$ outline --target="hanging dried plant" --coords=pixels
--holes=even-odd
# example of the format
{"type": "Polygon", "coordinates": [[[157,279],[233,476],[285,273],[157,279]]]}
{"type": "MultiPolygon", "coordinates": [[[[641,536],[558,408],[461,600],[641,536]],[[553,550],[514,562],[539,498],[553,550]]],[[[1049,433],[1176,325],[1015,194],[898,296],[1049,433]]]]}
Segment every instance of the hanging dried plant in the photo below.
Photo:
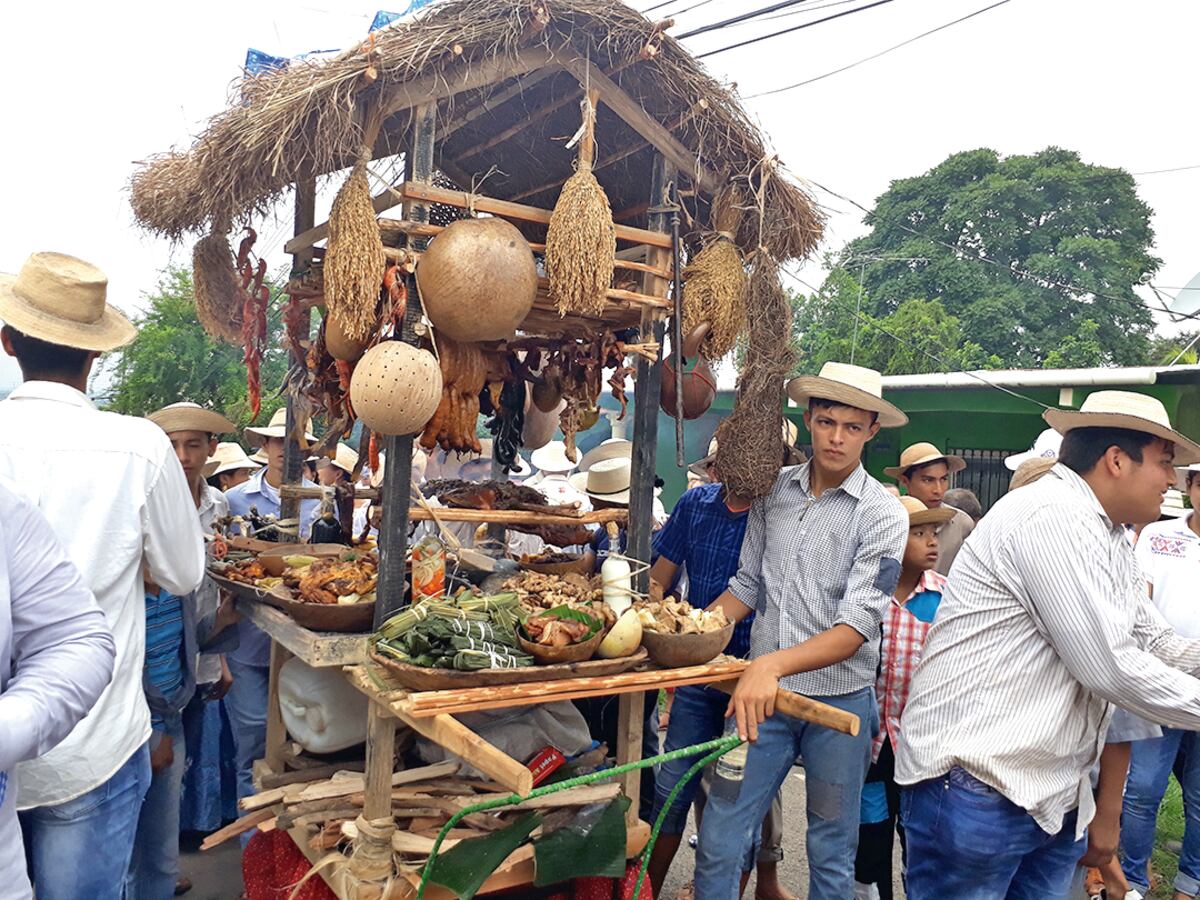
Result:
{"type": "Polygon", "coordinates": [[[713,202],[713,218],[715,233],[710,241],[690,262],[683,272],[685,282],[683,320],[684,333],[691,333],[699,324],[707,322],[711,328],[704,344],[704,355],[710,359],[720,359],[732,351],[746,328],[748,279],[741,256],[734,242],[740,225],[740,191],[730,182],[717,194],[713,202]]]}
{"type": "Polygon", "coordinates": [[[366,342],[376,327],[381,285],[386,262],[367,177],[365,160],[356,164],[334,200],[329,219],[329,235],[323,268],[325,298],[330,318],[349,340],[366,342]]]}
{"type": "Polygon", "coordinates": [[[198,320],[207,333],[218,340],[237,346],[242,345],[243,296],[234,264],[232,251],[226,234],[218,229],[196,242],[193,252],[193,292],[198,320]]]}

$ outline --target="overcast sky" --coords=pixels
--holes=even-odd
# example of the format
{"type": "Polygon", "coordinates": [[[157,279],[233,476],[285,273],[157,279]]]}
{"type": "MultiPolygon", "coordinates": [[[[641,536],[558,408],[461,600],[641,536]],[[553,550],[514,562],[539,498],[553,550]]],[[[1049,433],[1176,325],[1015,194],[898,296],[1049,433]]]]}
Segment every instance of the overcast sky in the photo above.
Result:
{"type": "MultiPolygon", "coordinates": [[[[1012,0],[1004,5],[848,71],[788,92],[744,101],[791,172],[870,206],[892,179],[922,173],[954,152],[988,145],[1003,154],[1032,152],[1051,144],[1077,150],[1090,162],[1142,172],[1196,165],[1191,170],[1137,176],[1140,194],[1155,212],[1156,252],[1164,261],[1155,283],[1169,288],[1185,284],[1200,268],[1200,249],[1195,223],[1200,184],[1200,150],[1194,118],[1196,35],[1200,33],[1200,4],[1179,0],[1012,0]]],[[[8,4],[4,10],[5,47],[0,59],[5,119],[0,151],[4,183],[0,221],[0,272],[15,272],[29,252],[52,248],[94,261],[110,275],[110,300],[133,313],[165,265],[190,261],[190,244],[178,248],[137,231],[129,210],[126,186],[136,160],[190,142],[208,117],[223,109],[249,46],[280,56],[348,46],[364,36],[377,7],[341,0],[285,2],[125,3],[121,7],[71,0],[52,4],[8,4]]],[[[988,5],[993,0],[891,0],[881,6],[704,60],[716,76],[736,83],[743,97],[818,76],[988,5]]],[[[697,54],[874,1],[856,0],[826,9],[727,28],[685,42],[697,54]]],[[[674,0],[651,16],[697,6],[678,16],[675,33],[767,5],[773,0],[674,0]]],[[[825,249],[835,249],[864,231],[858,210],[813,188],[830,215],[825,249]]],[[[273,265],[283,265],[287,223],[265,223],[259,243],[273,265]]],[[[16,377],[8,359],[0,364],[0,385],[16,377]]],[[[816,284],[822,273],[811,263],[802,274],[816,284]]],[[[838,0],[812,0],[808,7],[836,4],[838,0]]],[[[642,10],[659,0],[636,0],[642,10]]]]}

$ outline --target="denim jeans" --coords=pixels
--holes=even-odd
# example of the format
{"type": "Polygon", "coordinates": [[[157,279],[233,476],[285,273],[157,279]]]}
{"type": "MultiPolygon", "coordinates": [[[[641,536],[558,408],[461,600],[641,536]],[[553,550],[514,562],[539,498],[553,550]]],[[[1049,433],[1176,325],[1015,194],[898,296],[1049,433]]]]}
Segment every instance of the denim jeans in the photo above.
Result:
{"type": "Polygon", "coordinates": [[[1040,828],[1029,813],[957,766],[945,775],[903,788],[900,810],[908,841],[907,897],[912,900],[1056,900],[1067,897],[1076,866],[1086,848],[1086,839],[1075,840],[1076,811],[1069,812],[1059,832],[1053,836],[1040,828]]]}
{"type": "Polygon", "coordinates": [[[169,733],[173,750],[173,762],[166,768],[152,774],[149,788],[142,803],[130,869],[126,881],[126,900],[167,900],[173,896],[179,872],[179,828],[182,782],[185,769],[186,751],[184,732],[181,725],[169,733]]]}
{"type": "Polygon", "coordinates": [[[797,756],[804,758],[807,800],[807,846],[810,900],[846,900],[854,894],[854,860],[858,834],[861,790],[870,762],[872,740],[878,729],[878,712],[872,687],[848,695],[813,698],[858,715],[863,725],[854,737],[777,713],[758,727],[758,739],[748,747],[743,781],[733,795],[714,786],[702,821],[696,864],[695,885],[697,900],[737,900],[741,875],[757,852],[761,823],[797,756]]]}
{"type": "Polygon", "coordinates": [[[248,665],[227,657],[227,662],[234,680],[224,700],[232,729],[235,747],[235,760],[237,768],[237,794],[239,800],[254,793],[252,769],[255,761],[265,756],[267,706],[268,700],[269,666],[248,665]]]}
{"type": "Polygon", "coordinates": [[[1175,890],[1191,896],[1200,895],[1200,754],[1194,732],[1163,727],[1163,737],[1132,742],[1131,761],[1122,810],[1121,827],[1122,868],[1128,883],[1147,894],[1147,864],[1154,846],[1157,814],[1176,758],[1182,747],[1184,755],[1181,783],[1185,799],[1185,830],[1178,871],[1174,883],[1175,890]]]}
{"type": "Polygon", "coordinates": [[[144,743],[104,784],[66,803],[22,811],[19,816],[37,900],[121,900],[132,851],[140,808],[150,780],[149,749],[144,743]]]}

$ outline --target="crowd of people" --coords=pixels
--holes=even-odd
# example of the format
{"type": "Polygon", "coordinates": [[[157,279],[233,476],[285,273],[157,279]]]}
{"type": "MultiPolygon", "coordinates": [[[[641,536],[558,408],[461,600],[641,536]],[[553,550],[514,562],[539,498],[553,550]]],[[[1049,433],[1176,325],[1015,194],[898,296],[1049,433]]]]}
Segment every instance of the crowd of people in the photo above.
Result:
{"type": "MultiPolygon", "coordinates": [[[[1046,410],[1047,428],[1029,452],[1010,458],[1011,490],[984,515],[973,495],[949,487],[967,463],[925,441],[905,448],[881,484],[860,464],[867,441],[908,418],[882,396],[881,377],[873,370],[834,362],[786,386],[812,439],[810,460],[795,447],[796,429],[786,422],[779,446],[780,473],[769,495],[752,501],[725,488],[714,443],[669,517],[658,506],[650,578],[656,588],[701,608],[719,607],[736,626],[727,652],[751,660],[730,697],[706,686],[680,687],[662,710],[648,697],[646,754],[689,747],[734,731],[748,742],[744,766],[720,768],[676,791],[691,760],[672,760],[644,773],[642,817],[664,820],[648,866],[653,891],[661,893],[693,807],[698,825],[693,892],[700,900],[737,898],[755,869],[758,899],[791,898],[779,875],[785,824],[781,785],[797,762],[804,766],[808,896],[817,900],[892,897],[894,837],[900,835],[909,898],[1066,898],[1088,880],[1117,898],[1147,894],[1158,807],[1172,770],[1183,786],[1188,817],[1175,896],[1200,893],[1200,758],[1190,736],[1200,725],[1200,626],[1191,592],[1200,553],[1200,524],[1183,503],[1163,503],[1171,490],[1200,505],[1200,446],[1174,429],[1159,400],[1120,391],[1095,391],[1078,410],[1046,410]],[[779,687],[856,714],[862,726],[853,736],[774,712],[779,687]]],[[[42,252],[0,283],[0,341],[25,379],[0,409],[0,895],[55,900],[172,897],[181,888],[178,840],[185,773],[220,698],[231,728],[238,797],[253,792],[253,763],[264,754],[270,642],[205,578],[205,535],[225,516],[278,515],[287,443],[283,413],[241,435],[255,455],[219,438],[236,430],[228,418],[185,397],[141,419],[98,410],[86,394],[96,357],[133,340],[134,326],[107,303],[104,273],[72,257],[42,252]]],[[[552,442],[513,472],[553,500],[597,509],[629,505],[632,443],[613,438],[580,457],[552,442]]],[[[331,459],[312,459],[309,485],[347,482],[362,468],[352,449],[339,444],[331,459]]],[[[419,456],[412,471],[417,484],[431,474],[485,477],[490,468],[419,456]]],[[[604,697],[583,708],[594,738],[615,741],[615,700],[604,697]]],[[[579,553],[594,570],[626,544],[602,530],[579,553]]],[[[274,526],[304,540],[318,514],[318,501],[304,501],[298,518],[274,526]]],[[[529,538],[514,536],[511,550],[536,551],[529,538]]]]}

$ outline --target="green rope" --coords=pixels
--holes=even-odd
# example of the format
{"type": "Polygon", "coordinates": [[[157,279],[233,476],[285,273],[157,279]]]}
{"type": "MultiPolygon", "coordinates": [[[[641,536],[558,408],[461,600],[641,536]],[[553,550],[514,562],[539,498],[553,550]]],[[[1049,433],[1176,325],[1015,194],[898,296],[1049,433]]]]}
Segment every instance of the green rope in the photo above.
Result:
{"type": "Polygon", "coordinates": [[[441,845],[450,831],[466,816],[516,804],[571,788],[606,780],[653,765],[699,754],[708,754],[693,765],[668,796],[667,803],[654,824],[649,841],[641,854],[642,860],[637,887],[639,891],[644,878],[650,854],[666,814],[679,791],[707,764],[743,742],[734,733],[721,738],[567,780],[536,789],[523,798],[515,793],[468,806],[453,814],[438,834],[423,871],[415,900],[423,900],[425,890],[441,845]]]}

